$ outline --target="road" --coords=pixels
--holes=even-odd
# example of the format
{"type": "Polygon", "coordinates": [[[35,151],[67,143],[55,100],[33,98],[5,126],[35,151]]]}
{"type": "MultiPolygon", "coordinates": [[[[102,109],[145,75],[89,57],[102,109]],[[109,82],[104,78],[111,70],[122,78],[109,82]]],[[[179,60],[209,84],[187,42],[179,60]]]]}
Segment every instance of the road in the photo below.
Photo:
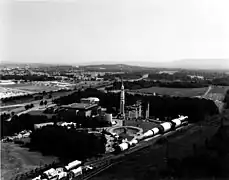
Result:
{"type": "Polygon", "coordinates": [[[202,97],[205,98],[211,90],[212,88],[212,86],[209,86],[208,89],[202,97]]]}

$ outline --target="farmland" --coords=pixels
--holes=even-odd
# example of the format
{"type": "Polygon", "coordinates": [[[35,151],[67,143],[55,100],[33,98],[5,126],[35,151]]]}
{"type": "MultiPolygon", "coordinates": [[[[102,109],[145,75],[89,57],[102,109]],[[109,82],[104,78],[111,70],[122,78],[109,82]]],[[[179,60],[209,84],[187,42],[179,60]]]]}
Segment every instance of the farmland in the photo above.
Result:
{"type": "Polygon", "coordinates": [[[154,93],[154,92],[162,95],[166,95],[175,96],[186,97],[201,96],[207,91],[208,87],[200,88],[174,88],[158,87],[152,87],[148,88],[140,89],[137,91],[144,93],[154,93]]]}
{"type": "Polygon", "coordinates": [[[213,87],[209,93],[216,93],[221,94],[225,94],[226,92],[229,88],[229,86],[216,86],[214,87],[213,87]]]}

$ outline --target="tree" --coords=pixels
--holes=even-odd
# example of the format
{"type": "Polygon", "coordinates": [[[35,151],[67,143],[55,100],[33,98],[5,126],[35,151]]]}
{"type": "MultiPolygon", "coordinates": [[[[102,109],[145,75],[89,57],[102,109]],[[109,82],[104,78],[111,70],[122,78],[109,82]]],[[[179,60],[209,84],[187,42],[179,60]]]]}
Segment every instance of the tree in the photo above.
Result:
{"type": "Polygon", "coordinates": [[[25,105],[25,110],[28,110],[29,109],[29,105],[25,105]]]}
{"type": "Polygon", "coordinates": [[[11,116],[14,116],[15,114],[15,112],[13,110],[11,113],[11,116]]]}
{"type": "Polygon", "coordinates": [[[43,104],[43,101],[40,101],[40,106],[43,106],[44,102],[43,104]]]}
{"type": "Polygon", "coordinates": [[[46,99],[43,103],[46,107],[47,105],[47,101],[46,99]]]}

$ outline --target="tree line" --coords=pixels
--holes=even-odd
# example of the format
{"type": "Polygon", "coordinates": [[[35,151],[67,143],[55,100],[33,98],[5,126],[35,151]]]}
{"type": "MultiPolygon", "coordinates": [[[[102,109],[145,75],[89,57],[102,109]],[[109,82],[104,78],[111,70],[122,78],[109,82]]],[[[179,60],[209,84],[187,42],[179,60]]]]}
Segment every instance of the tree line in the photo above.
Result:
{"type": "MultiPolygon", "coordinates": [[[[178,114],[185,115],[189,116],[189,121],[195,122],[203,120],[207,116],[209,116],[220,113],[218,109],[214,102],[211,100],[197,98],[181,97],[159,96],[146,96],[126,94],[126,105],[131,105],[135,104],[137,100],[142,100],[143,104],[143,111],[145,111],[147,104],[150,103],[150,116],[159,117],[163,118],[164,117],[177,117],[178,114]]],[[[90,88],[84,91],[79,91],[64,97],[55,100],[55,103],[60,104],[68,104],[76,102],[80,102],[80,99],[86,97],[98,97],[100,100],[100,105],[106,108],[109,113],[117,114],[119,111],[120,93],[104,93],[96,89],[90,88]]]]}
{"type": "MultiPolygon", "coordinates": [[[[160,87],[177,88],[198,88],[207,87],[208,85],[208,83],[200,82],[171,82],[155,81],[151,81],[139,80],[141,81],[127,82],[129,81],[124,82],[125,89],[129,89],[132,90],[145,88],[156,87],[160,87]]],[[[119,82],[115,81],[112,87],[107,87],[106,90],[119,90],[121,87],[121,82],[119,82]]]]}
{"type": "Polygon", "coordinates": [[[228,109],[229,109],[229,89],[228,89],[225,95],[224,101],[225,105],[225,108],[228,109]]]}
{"type": "Polygon", "coordinates": [[[7,80],[11,79],[14,80],[18,80],[33,81],[51,81],[55,80],[55,78],[50,76],[42,75],[4,75],[0,77],[3,79],[1,80],[7,80]]]}
{"type": "Polygon", "coordinates": [[[79,132],[72,129],[68,129],[63,127],[55,126],[47,126],[35,131],[30,136],[31,140],[28,146],[32,149],[38,150],[46,155],[54,155],[62,158],[66,158],[82,160],[96,155],[105,153],[106,148],[105,146],[107,141],[103,134],[94,134],[86,132],[79,132]]]}

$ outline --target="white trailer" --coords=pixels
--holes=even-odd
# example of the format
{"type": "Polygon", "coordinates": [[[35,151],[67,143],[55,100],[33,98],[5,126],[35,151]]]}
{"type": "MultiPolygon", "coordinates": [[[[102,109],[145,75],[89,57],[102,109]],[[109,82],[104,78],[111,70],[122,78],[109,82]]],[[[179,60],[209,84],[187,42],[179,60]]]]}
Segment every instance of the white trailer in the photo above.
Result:
{"type": "Polygon", "coordinates": [[[81,166],[75,169],[72,169],[69,173],[69,178],[71,179],[76,177],[80,175],[82,175],[82,167],[81,166]]]}
{"type": "Polygon", "coordinates": [[[130,144],[130,146],[135,146],[138,142],[138,140],[134,139],[133,139],[129,142],[130,144]]]}
{"type": "Polygon", "coordinates": [[[41,176],[39,174],[39,176],[32,179],[33,180],[41,180],[41,176]]]}
{"type": "Polygon", "coordinates": [[[129,147],[130,146],[128,142],[123,142],[125,143],[121,143],[119,146],[120,150],[123,151],[127,150],[129,147]]]}
{"type": "Polygon", "coordinates": [[[53,168],[52,168],[48,170],[43,173],[41,178],[44,179],[44,178],[51,179],[55,179],[53,178],[58,179],[58,175],[57,171],[53,168]]]}
{"type": "Polygon", "coordinates": [[[70,163],[66,166],[65,167],[66,171],[68,171],[72,169],[77,167],[78,166],[82,164],[82,162],[77,160],[74,161],[70,163]]]}

